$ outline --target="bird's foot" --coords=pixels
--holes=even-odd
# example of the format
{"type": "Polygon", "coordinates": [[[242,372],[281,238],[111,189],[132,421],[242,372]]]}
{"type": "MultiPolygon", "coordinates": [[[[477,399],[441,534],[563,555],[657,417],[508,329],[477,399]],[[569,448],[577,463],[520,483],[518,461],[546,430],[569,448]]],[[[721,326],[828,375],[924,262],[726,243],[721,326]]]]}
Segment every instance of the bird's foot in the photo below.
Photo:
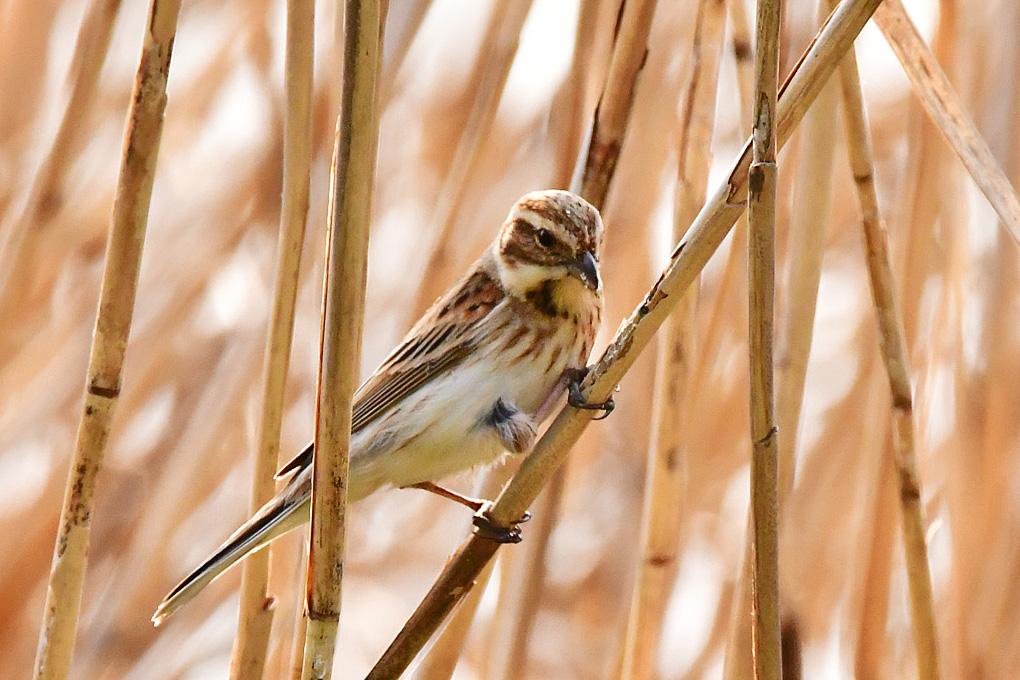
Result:
{"type": "Polygon", "coordinates": [[[494,523],[488,514],[492,503],[487,501],[475,514],[472,521],[475,528],[475,534],[496,542],[506,544],[516,544],[522,542],[522,533],[519,525],[530,520],[530,513],[526,512],[522,518],[508,526],[502,526],[494,523]]]}
{"type": "Polygon", "coordinates": [[[585,410],[602,411],[602,414],[592,419],[595,420],[602,420],[609,416],[615,408],[615,402],[612,396],[601,402],[587,402],[581,392],[581,382],[587,373],[587,369],[580,369],[575,371],[568,384],[568,404],[575,408],[585,410]]]}

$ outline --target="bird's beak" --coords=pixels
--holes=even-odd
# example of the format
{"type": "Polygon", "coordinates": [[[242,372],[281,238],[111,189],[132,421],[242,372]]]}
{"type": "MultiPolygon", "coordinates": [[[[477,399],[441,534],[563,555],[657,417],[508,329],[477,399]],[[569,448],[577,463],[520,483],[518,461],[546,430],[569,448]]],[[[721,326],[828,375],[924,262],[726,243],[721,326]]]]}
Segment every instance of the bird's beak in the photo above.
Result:
{"type": "Polygon", "coordinates": [[[585,251],[575,260],[571,262],[568,266],[570,273],[578,277],[586,286],[592,290],[598,290],[600,282],[597,263],[591,252],[585,251]]]}

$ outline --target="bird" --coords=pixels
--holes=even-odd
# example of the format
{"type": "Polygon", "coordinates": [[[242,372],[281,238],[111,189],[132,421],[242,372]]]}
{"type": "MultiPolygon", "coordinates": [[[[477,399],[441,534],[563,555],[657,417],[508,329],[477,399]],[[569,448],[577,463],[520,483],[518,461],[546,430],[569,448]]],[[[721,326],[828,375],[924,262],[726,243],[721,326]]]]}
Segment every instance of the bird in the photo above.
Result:
{"type": "MultiPolygon", "coordinates": [[[[494,461],[506,453],[521,454],[531,449],[540,423],[567,390],[569,403],[580,408],[611,410],[613,403],[587,404],[577,387],[601,324],[603,297],[600,263],[604,228],[599,211],[580,196],[563,190],[544,190],[525,194],[513,206],[492,243],[457,282],[429,308],[399,344],[354,394],[348,488],[348,502],[358,501],[384,486],[432,488],[435,480],[494,461]]],[[[313,450],[311,443],[275,476],[287,480],[282,489],[167,595],[151,619],[158,626],[234,563],[309,520],[313,450]]]]}

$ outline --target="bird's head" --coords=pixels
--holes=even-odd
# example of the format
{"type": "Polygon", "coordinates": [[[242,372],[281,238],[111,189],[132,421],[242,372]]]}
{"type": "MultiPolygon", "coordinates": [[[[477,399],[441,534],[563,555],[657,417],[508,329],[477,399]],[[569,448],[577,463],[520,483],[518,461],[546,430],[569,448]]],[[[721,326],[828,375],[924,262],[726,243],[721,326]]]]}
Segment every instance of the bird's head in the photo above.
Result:
{"type": "Polygon", "coordinates": [[[603,226],[598,210],[582,198],[567,191],[548,190],[528,193],[515,204],[502,228],[495,247],[495,254],[501,280],[506,291],[523,298],[536,291],[555,287],[556,298],[571,298],[579,296],[601,296],[601,279],[599,273],[603,226]]]}

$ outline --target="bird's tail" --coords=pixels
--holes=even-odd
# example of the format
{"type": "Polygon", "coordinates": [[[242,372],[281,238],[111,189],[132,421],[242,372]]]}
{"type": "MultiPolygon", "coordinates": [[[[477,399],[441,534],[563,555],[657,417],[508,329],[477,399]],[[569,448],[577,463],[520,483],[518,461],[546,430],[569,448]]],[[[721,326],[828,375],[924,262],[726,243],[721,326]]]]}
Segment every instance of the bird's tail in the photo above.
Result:
{"type": "Polygon", "coordinates": [[[151,619],[157,627],[178,609],[193,598],[219,575],[246,556],[264,547],[276,538],[306,522],[308,518],[310,503],[310,474],[298,474],[284,490],[265,505],[249,520],[230,536],[208,559],[185,578],[164,598],[151,619]]]}

